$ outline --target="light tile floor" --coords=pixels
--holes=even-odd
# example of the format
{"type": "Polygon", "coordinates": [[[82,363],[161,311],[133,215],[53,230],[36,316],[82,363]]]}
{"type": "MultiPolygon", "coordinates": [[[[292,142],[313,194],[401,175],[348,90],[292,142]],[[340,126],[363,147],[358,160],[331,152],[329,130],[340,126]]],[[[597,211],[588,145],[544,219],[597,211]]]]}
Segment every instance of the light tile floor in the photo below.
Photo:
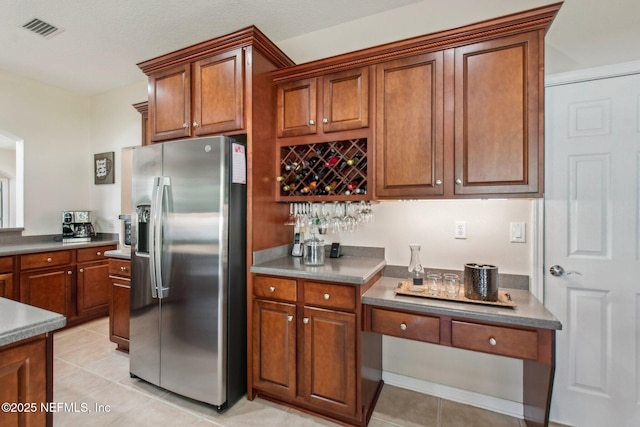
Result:
{"type": "MultiPolygon", "coordinates": [[[[253,401],[243,399],[221,415],[210,407],[179,396],[139,380],[130,378],[128,356],[115,350],[115,345],[108,340],[108,318],[104,318],[55,333],[54,338],[54,402],[59,404],[60,412],[54,413],[54,427],[81,426],[116,426],[121,427],[136,426],[192,426],[196,427],[211,426],[237,427],[254,426],[277,426],[300,427],[335,426],[336,424],[258,398],[253,401]]],[[[469,426],[488,427],[525,427],[523,420],[385,384],[369,426],[374,427],[414,426],[451,427],[469,426]]]]}

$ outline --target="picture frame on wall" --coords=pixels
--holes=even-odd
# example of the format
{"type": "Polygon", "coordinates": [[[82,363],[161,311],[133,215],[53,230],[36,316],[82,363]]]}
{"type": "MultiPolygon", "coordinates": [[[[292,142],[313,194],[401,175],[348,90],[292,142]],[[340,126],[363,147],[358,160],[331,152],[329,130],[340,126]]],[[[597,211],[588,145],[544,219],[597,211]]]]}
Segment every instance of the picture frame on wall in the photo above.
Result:
{"type": "Polygon", "coordinates": [[[106,152],[104,153],[94,154],[94,185],[107,184],[114,184],[114,171],[115,167],[114,160],[114,152],[106,152]]]}

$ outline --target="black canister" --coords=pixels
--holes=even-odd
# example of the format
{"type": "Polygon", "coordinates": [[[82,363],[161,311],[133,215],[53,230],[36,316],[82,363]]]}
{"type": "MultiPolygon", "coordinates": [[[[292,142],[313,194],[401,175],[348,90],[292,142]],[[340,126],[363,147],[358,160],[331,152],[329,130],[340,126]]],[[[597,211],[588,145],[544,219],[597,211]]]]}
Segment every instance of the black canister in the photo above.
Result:
{"type": "Polygon", "coordinates": [[[498,300],[498,267],[493,265],[469,263],[465,264],[464,281],[464,293],[466,298],[477,300],[494,302],[498,300]]]}

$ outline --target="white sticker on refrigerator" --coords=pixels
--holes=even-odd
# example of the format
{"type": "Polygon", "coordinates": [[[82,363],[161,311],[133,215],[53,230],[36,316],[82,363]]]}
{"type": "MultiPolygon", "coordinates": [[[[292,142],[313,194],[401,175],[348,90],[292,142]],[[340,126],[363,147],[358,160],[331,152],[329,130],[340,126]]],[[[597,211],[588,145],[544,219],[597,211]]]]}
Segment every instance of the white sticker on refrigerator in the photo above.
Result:
{"type": "Polygon", "coordinates": [[[236,143],[232,143],[232,183],[246,184],[246,159],[245,146],[236,143]]]}

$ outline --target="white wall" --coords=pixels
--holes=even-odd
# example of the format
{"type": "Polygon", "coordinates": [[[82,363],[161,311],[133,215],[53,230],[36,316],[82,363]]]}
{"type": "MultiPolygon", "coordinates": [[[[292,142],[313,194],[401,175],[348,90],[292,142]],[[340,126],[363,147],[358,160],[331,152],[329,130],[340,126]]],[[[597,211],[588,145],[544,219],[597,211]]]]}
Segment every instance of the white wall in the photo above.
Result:
{"type": "Polygon", "coordinates": [[[117,217],[121,213],[121,189],[123,164],[127,165],[122,159],[122,148],[141,145],[141,114],[131,105],[147,100],[147,85],[146,78],[141,72],[141,82],[121,88],[91,98],[91,133],[90,144],[92,153],[100,153],[113,151],[115,155],[115,184],[92,185],[90,193],[90,204],[94,212],[94,223],[98,231],[118,233],[120,225],[117,217]]]}
{"type": "Polygon", "coordinates": [[[90,128],[89,99],[69,92],[1,71],[0,73],[0,129],[23,140],[25,161],[24,174],[24,235],[33,235],[61,233],[61,211],[65,209],[90,209],[89,200],[90,187],[93,183],[90,154],[90,128]]]}

